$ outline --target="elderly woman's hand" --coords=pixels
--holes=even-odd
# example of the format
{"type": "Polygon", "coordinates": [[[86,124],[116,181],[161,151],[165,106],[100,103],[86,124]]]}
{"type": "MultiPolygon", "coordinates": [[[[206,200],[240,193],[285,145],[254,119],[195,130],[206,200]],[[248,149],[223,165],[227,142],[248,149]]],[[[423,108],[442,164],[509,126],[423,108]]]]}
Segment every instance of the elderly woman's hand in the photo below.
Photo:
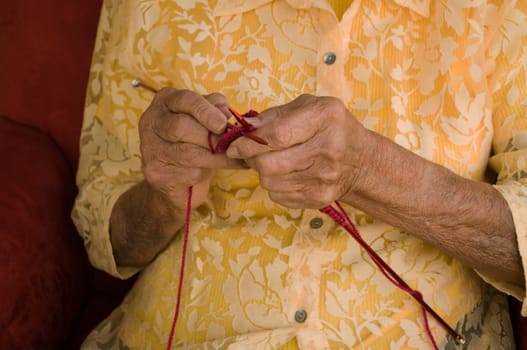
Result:
{"type": "Polygon", "coordinates": [[[211,178],[216,168],[238,168],[246,165],[241,161],[230,159],[223,154],[211,154],[208,145],[208,133],[220,134],[225,130],[228,113],[227,99],[222,95],[218,94],[203,96],[190,91],[165,88],[157,93],[152,103],[141,118],[139,128],[144,175],[145,179],[122,194],[114,206],[110,222],[110,236],[116,263],[123,266],[143,266],[149,262],[168,244],[184,223],[188,197],[188,189],[192,186],[192,208],[200,205],[207,195],[211,178]]]}
{"type": "Polygon", "coordinates": [[[284,206],[296,208],[321,208],[336,200],[342,200],[387,223],[400,228],[425,240],[466,264],[493,278],[524,286],[523,272],[512,219],[507,203],[499,192],[489,184],[467,179],[402,147],[385,137],[363,127],[336,98],[308,96],[304,95],[288,104],[265,111],[253,122],[258,128],[254,133],[268,142],[270,146],[263,146],[243,137],[233,142],[227,152],[227,156],[243,159],[259,172],[262,186],[268,190],[271,198],[284,206]]]}
{"type": "Polygon", "coordinates": [[[364,162],[365,153],[371,153],[368,137],[369,132],[358,122],[338,99],[331,97],[318,97],[310,95],[303,95],[288,104],[264,111],[256,118],[251,120],[258,128],[255,134],[267,141],[269,146],[260,145],[246,138],[241,138],[232,143],[227,152],[228,157],[243,159],[259,173],[261,186],[269,191],[270,198],[278,203],[291,208],[321,208],[339,199],[343,199],[355,185],[365,167],[364,162]]]}
{"type": "Polygon", "coordinates": [[[229,115],[227,98],[220,94],[214,94],[203,96],[187,90],[179,90],[171,88],[165,88],[157,93],[151,105],[145,112],[140,121],[139,128],[144,175],[147,182],[177,208],[185,208],[188,188],[193,187],[192,207],[195,207],[202,203],[206,196],[214,169],[221,168],[237,168],[244,163],[227,158],[224,154],[212,154],[209,149],[207,139],[209,131],[216,134],[220,134],[225,130],[227,118],[229,115]]]}

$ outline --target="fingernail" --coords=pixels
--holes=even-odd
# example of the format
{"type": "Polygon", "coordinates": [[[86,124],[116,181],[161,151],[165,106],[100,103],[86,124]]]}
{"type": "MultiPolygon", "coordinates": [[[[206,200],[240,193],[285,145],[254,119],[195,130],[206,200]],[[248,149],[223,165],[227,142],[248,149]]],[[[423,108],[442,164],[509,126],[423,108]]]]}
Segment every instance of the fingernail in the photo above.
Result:
{"type": "Polygon", "coordinates": [[[211,122],[212,131],[218,134],[224,131],[226,126],[226,120],[223,118],[214,118],[211,122]]]}
{"type": "Polygon", "coordinates": [[[253,126],[257,128],[265,124],[264,123],[257,115],[256,117],[249,118],[248,120],[253,126]]]}

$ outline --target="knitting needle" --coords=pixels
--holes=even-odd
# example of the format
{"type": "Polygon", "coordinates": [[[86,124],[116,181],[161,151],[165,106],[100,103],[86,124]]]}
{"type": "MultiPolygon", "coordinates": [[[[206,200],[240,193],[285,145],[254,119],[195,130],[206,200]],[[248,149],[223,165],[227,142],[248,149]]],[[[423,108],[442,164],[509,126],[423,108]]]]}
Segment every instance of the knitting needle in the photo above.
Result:
{"type": "Polygon", "coordinates": [[[158,90],[146,84],[140,80],[138,79],[133,79],[132,82],[132,86],[135,88],[141,87],[154,93],[157,93],[158,91],[158,90]]]}
{"type": "MultiPolygon", "coordinates": [[[[143,82],[139,79],[132,79],[132,86],[135,88],[141,87],[151,92],[156,93],[159,91],[153,87],[143,82]]],[[[260,144],[264,145],[268,145],[268,142],[257,136],[252,134],[252,131],[243,133],[243,137],[244,136],[260,144]]],[[[237,120],[241,123],[244,128],[248,128],[252,125],[247,122],[242,116],[233,110],[234,109],[229,108],[229,110],[237,120]]],[[[236,127],[227,121],[227,123],[227,128],[231,129],[236,127]]]]}

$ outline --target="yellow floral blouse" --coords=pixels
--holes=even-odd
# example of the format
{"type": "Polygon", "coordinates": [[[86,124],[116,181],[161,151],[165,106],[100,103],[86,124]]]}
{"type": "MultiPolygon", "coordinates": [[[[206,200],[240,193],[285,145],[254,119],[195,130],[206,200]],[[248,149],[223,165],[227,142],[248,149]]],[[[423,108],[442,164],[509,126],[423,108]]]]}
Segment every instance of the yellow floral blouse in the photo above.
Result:
{"type": "MultiPolygon", "coordinates": [[[[156,87],[171,86],[205,93],[222,92],[237,111],[260,110],[288,102],[303,93],[338,96],[364,125],[425,158],[441,164],[463,176],[484,182],[488,165],[498,173],[496,187],[510,204],[525,269],[527,257],[527,2],[522,0],[354,0],[334,14],[339,1],[315,0],[106,0],[103,6],[87,94],[78,177],[79,194],[72,214],[94,266],[124,279],[139,271],[115,264],[109,238],[109,219],[113,204],[121,194],[142,179],[137,123],[153,96],[149,91],[133,89],[131,82],[136,77],[156,87]]],[[[182,314],[177,325],[174,349],[427,349],[432,347],[426,335],[420,307],[413,299],[390,284],[351,237],[317,210],[290,210],[273,203],[258,183],[258,175],[252,170],[223,170],[215,176],[206,202],[192,213],[188,259],[185,272],[182,314]]],[[[506,299],[476,273],[426,243],[347,205],[347,210],[367,242],[413,287],[421,291],[428,303],[467,339],[466,349],[513,349],[506,299]]],[[[165,349],[175,306],[182,244],[180,233],[170,246],[141,271],[136,284],[120,306],[85,340],[84,349],[165,349]]],[[[435,320],[430,319],[432,331],[441,349],[460,349],[435,320]]],[[[523,300],[526,289],[488,281],[502,291],[523,300]]]]}

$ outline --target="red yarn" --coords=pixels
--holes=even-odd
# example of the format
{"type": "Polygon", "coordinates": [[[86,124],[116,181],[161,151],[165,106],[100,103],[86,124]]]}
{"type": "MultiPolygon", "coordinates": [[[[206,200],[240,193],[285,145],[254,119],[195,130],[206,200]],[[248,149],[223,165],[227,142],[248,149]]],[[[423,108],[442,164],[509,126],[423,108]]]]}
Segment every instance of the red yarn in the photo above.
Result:
{"type": "Polygon", "coordinates": [[[208,138],[209,146],[211,153],[224,153],[232,142],[243,135],[246,129],[242,126],[238,127],[233,127],[227,130],[221,137],[215,146],[213,145],[212,140],[212,133],[209,133],[208,138]]]}
{"type": "MultiPolygon", "coordinates": [[[[339,202],[335,202],[338,210],[331,206],[325,207],[319,210],[330,217],[348,232],[359,244],[367,253],[385,277],[398,288],[410,295],[421,305],[425,330],[435,350],[439,349],[437,345],[431,330],[428,320],[427,312],[431,314],[454,338],[457,343],[464,343],[464,338],[452,328],[424,301],[422,293],[417,290],[413,289],[378,255],[363,239],[355,226],[339,202]]],[[[222,135],[216,145],[213,145],[211,132],[207,138],[211,153],[224,153],[232,141],[257,129],[243,118],[245,117],[252,117],[259,114],[252,110],[245,114],[241,115],[231,109],[229,109],[241,126],[230,126],[226,132],[222,135]]],[[[173,340],[181,302],[185,262],[187,253],[188,236],[189,230],[190,214],[192,191],[192,187],[190,187],[188,193],[184,240],[182,258],[176,304],[176,308],[168,341],[167,349],[171,348],[173,340]]],[[[257,137],[253,136],[255,140],[259,142],[257,137]]]]}
{"type": "Polygon", "coordinates": [[[216,145],[213,145],[212,138],[212,133],[209,132],[208,137],[208,142],[209,148],[212,153],[224,153],[232,142],[241,136],[245,136],[249,137],[259,143],[263,144],[267,144],[267,142],[254,135],[250,134],[257,129],[253,125],[246,121],[245,117],[246,118],[254,117],[258,114],[256,111],[252,110],[242,115],[241,115],[232,109],[230,107],[229,110],[241,126],[231,125],[233,124],[227,124],[227,131],[221,136],[216,145]]]}
{"type": "MultiPolygon", "coordinates": [[[[348,232],[359,244],[367,253],[385,277],[394,285],[411,296],[418,301],[422,308],[422,311],[426,333],[433,345],[434,349],[439,350],[430,328],[426,311],[430,312],[438,320],[449,330],[450,326],[438,315],[435,312],[424,300],[421,292],[413,289],[368,245],[362,238],[360,234],[345,211],[343,209],[339,202],[335,202],[339,209],[338,211],[330,205],[319,210],[330,217],[348,232]]],[[[458,334],[454,332],[456,338],[458,334]]]]}
{"type": "Polygon", "coordinates": [[[192,187],[189,187],[187,197],[186,212],[184,232],[182,252],[181,262],[180,269],[177,294],[175,310],[167,345],[167,349],[171,349],[176,327],[177,321],[179,317],[182,295],[182,290],[185,265],[186,260],[189,231],[191,211],[192,191],[192,187]]]}
{"type": "MultiPolygon", "coordinates": [[[[422,294],[418,291],[411,288],[384,262],[362,238],[355,226],[339,202],[335,202],[341,213],[330,206],[320,209],[320,211],[327,214],[350,233],[365,250],[386,278],[399,288],[405,291],[421,304],[423,312],[423,317],[426,331],[435,349],[437,349],[437,345],[432,334],[428,321],[427,310],[454,338],[457,344],[465,344],[465,339],[452,328],[424,301],[422,294]]],[[[266,141],[250,133],[257,129],[243,118],[256,116],[258,112],[251,110],[242,116],[235,111],[229,108],[230,111],[242,126],[238,127],[227,124],[230,130],[221,137],[215,147],[212,142],[212,134],[209,132],[208,140],[209,147],[212,153],[216,153],[225,152],[231,142],[241,136],[246,136],[261,144],[267,144],[266,141]]],[[[186,259],[189,229],[192,192],[192,186],[188,191],[184,240],[179,282],[177,295],[176,308],[168,340],[167,350],[171,348],[180,308],[184,273],[184,267],[186,259]]],[[[152,92],[156,93],[157,89],[151,87],[136,78],[131,82],[134,87],[143,87],[152,92]]]]}

